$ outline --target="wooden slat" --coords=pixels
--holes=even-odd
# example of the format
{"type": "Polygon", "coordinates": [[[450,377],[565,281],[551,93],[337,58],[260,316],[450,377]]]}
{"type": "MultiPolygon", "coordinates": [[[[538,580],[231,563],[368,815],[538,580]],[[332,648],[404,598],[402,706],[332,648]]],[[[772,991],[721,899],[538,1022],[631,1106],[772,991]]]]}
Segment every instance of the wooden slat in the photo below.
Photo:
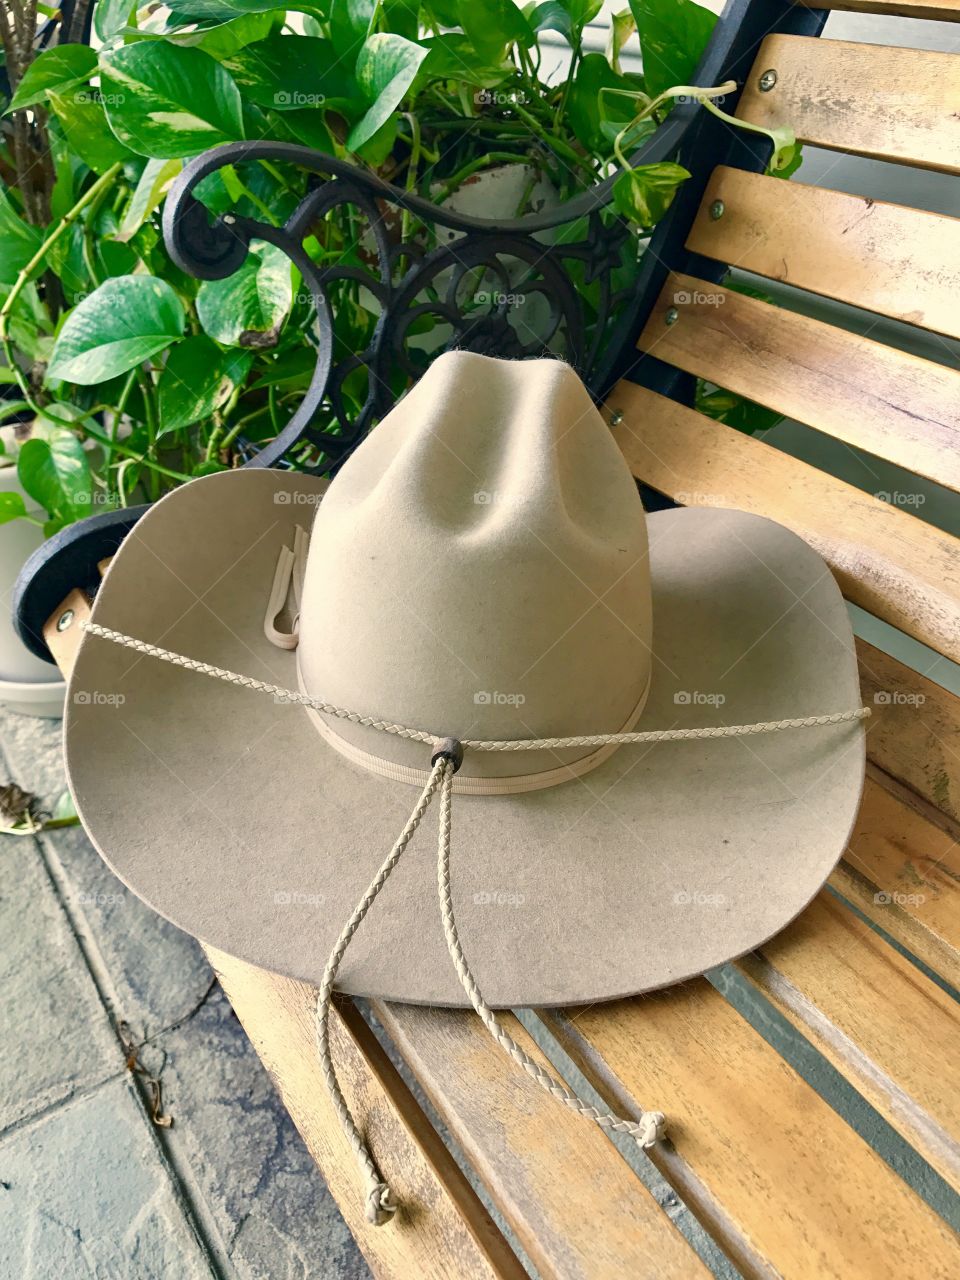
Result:
{"type": "Polygon", "coordinates": [[[720,166],[713,172],[702,204],[686,241],[689,249],[736,267],[934,331],[960,338],[960,219],[872,199],[720,166]],[[724,205],[721,217],[713,216],[718,200],[724,205]]]}
{"type": "Polygon", "coordinates": [[[800,534],[822,554],[832,568],[847,598],[954,660],[960,659],[960,542],[908,514],[767,445],[631,383],[622,380],[607,399],[608,411],[623,415],[614,432],[635,475],[675,499],[684,494],[688,502],[737,508],[772,517],[800,534]]]}
{"type": "Polygon", "coordinates": [[[355,1157],[332,1109],[315,1049],[314,1011],[315,992],[308,986],[253,967],[210,947],[206,953],[221,979],[229,999],[339,1205],[347,1223],[376,1275],[404,1280],[411,1275],[447,1280],[453,1271],[459,1276],[524,1280],[526,1273],[355,1007],[348,1001],[332,1016],[330,1040],[344,1093],[402,1207],[386,1227],[371,1226],[364,1217],[363,1188],[355,1157]]]}
{"type": "MultiPolygon", "coordinates": [[[[377,1003],[374,1010],[451,1133],[481,1177],[542,1278],[570,1280],[587,1277],[603,1280],[614,1275],[685,1280],[710,1274],[606,1137],[551,1097],[509,1061],[477,1018],[464,1012],[377,1003]]],[[[516,1018],[504,1017],[510,1034],[534,1057],[545,1059],[516,1018]]]]}
{"type": "Polygon", "coordinates": [[[869,757],[886,773],[948,816],[960,822],[960,699],[939,685],[862,640],[857,640],[862,693],[873,713],[868,726],[867,745],[869,757]]]}
{"type": "Polygon", "coordinates": [[[785,931],[739,963],[739,968],[928,1162],[952,1187],[960,1189],[960,1006],[836,897],[823,893],[785,931]]]}
{"type": "Polygon", "coordinates": [[[910,793],[889,785],[886,776],[872,770],[867,779],[859,819],[844,858],[829,878],[833,888],[878,926],[950,984],[960,989],[960,848],[955,827],[944,826],[913,806],[910,793]]]}
{"type": "Polygon", "coordinates": [[[852,1276],[896,1276],[900,1280],[945,1280],[960,1273],[960,1244],[940,1219],[703,978],[667,992],[574,1013],[569,1023],[545,1014],[565,1046],[598,1089],[619,1106],[630,1096],[667,1113],[673,1147],[654,1147],[652,1158],[746,1275],[847,1280],[852,1276]]]}
{"type": "Polygon", "coordinates": [[[930,20],[949,21],[960,21],[960,0],[817,0],[817,4],[808,6],[820,9],[889,16],[913,17],[930,20]]]}
{"type": "Polygon", "coordinates": [[[836,150],[907,163],[951,173],[960,173],[960,120],[956,114],[960,95],[960,58],[953,54],[805,37],[774,35],[765,38],[744,89],[736,115],[767,127],[790,127],[801,141],[836,150]],[[777,82],[769,92],[759,90],[760,75],[771,69],[777,71],[777,82]]]}
{"type": "Polygon", "coordinates": [[[686,275],[671,274],[644,327],[637,346],[661,359],[835,437],[956,490],[960,490],[960,373],[828,324],[686,275]]]}
{"type": "Polygon", "coordinates": [[[44,623],[43,636],[62,674],[69,680],[83,636],[82,623],[90,618],[92,611],[90,600],[80,589],[74,587],[44,623]],[[63,630],[59,630],[58,623],[61,618],[70,618],[63,630]]]}

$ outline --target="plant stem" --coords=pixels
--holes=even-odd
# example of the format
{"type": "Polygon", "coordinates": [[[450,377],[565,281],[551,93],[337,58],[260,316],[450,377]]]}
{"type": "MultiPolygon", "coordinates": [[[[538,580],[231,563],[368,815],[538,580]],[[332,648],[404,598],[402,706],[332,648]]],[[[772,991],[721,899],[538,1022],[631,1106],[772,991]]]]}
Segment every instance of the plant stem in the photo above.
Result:
{"type": "Polygon", "coordinates": [[[102,282],[97,269],[95,255],[95,229],[93,225],[102,206],[111,193],[109,185],[102,189],[90,203],[88,215],[83,229],[83,257],[94,288],[98,287],[102,282]]]}
{"type": "Polygon", "coordinates": [[[88,425],[84,425],[84,431],[86,435],[104,445],[113,447],[116,452],[146,467],[151,471],[182,483],[189,481],[191,477],[183,473],[170,469],[150,458],[143,452],[131,449],[118,441],[111,442],[109,437],[88,425]]]}
{"type": "Polygon", "coordinates": [[[575,149],[567,143],[547,130],[539,120],[519,103],[514,103],[513,108],[518,116],[527,123],[531,131],[558,155],[568,160],[582,169],[588,174],[592,183],[596,176],[593,169],[575,149]]]}
{"type": "Polygon", "coordinates": [[[277,168],[274,163],[268,160],[262,159],[259,162],[262,169],[275,179],[274,180],[286,190],[294,194],[297,194],[281,172],[277,168]]]}
{"type": "Polygon", "coordinates": [[[561,121],[565,112],[570,88],[574,80],[575,74],[582,57],[582,30],[578,33],[576,46],[572,54],[571,63],[568,74],[565,79],[554,117],[554,130],[559,129],[561,121]]]}
{"type": "Polygon", "coordinates": [[[474,104],[469,97],[466,84],[462,81],[457,84],[457,97],[462,111],[465,117],[470,118],[475,117],[477,113],[474,104]]]}
{"type": "MultiPolygon", "coordinates": [[[[404,116],[410,125],[411,133],[411,151],[408,163],[405,189],[409,192],[415,191],[416,187],[421,148],[421,133],[419,120],[413,112],[404,112],[404,116]]],[[[409,210],[403,208],[401,220],[401,240],[406,241],[410,238],[411,222],[411,216],[409,210]]]]}
{"type": "Polygon", "coordinates": [[[14,307],[25,287],[43,264],[47,254],[76,221],[82,211],[108,189],[122,168],[122,164],[118,162],[106,171],[76,202],[47,237],[30,260],[20,271],[0,310],[0,346],[7,362],[16,377],[24,397],[34,412],[40,412],[28,383],[16,360],[9,334],[9,321],[14,307]]]}
{"type": "Polygon", "coordinates": [[[215,461],[224,429],[222,421],[214,425],[207,443],[203,459],[207,462],[215,461]]]}
{"type": "MultiPolygon", "coordinates": [[[[157,429],[156,410],[154,400],[154,387],[148,371],[141,366],[137,370],[137,376],[144,402],[145,414],[145,422],[148,440],[147,453],[155,459],[157,436],[157,429]]],[[[159,479],[155,469],[151,467],[150,480],[150,491],[151,501],[156,501],[159,496],[159,479]]]]}
{"type": "Polygon", "coordinates": [[[107,472],[112,464],[112,456],[117,444],[117,439],[121,418],[125,411],[137,374],[136,368],[129,371],[116,406],[113,412],[110,436],[110,442],[105,449],[104,467],[107,472]]]}
{"type": "Polygon", "coordinates": [[[495,163],[511,163],[525,165],[530,163],[529,157],[513,153],[494,151],[490,151],[472,160],[464,166],[446,182],[443,188],[433,199],[436,204],[441,205],[447,199],[470,177],[475,173],[489,167],[495,163]]]}
{"type": "Polygon", "coordinates": [[[242,195],[246,196],[271,226],[277,225],[277,220],[275,215],[263,201],[245,184],[237,177],[236,180],[237,189],[242,195]]]}
{"type": "Polygon", "coordinates": [[[221,452],[230,448],[242,430],[248,423],[265,414],[272,413],[272,407],[267,404],[246,415],[235,423],[227,434],[222,437],[219,446],[221,452]]]}

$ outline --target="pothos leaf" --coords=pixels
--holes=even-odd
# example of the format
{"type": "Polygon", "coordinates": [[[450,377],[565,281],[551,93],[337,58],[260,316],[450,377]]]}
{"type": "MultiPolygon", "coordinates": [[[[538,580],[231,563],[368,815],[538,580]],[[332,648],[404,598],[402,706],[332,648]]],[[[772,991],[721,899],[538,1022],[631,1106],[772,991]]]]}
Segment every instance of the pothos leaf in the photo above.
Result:
{"type": "Polygon", "coordinates": [[[48,101],[63,129],[68,148],[96,173],[103,174],[113,163],[133,158],[130,151],[110,129],[105,112],[104,99],[100,91],[89,89],[78,89],[64,95],[52,92],[48,93],[48,101]]]}
{"type": "Polygon", "coordinates": [[[276,346],[280,328],[290,309],[293,299],[291,262],[281,250],[272,245],[264,244],[250,252],[241,267],[232,275],[222,280],[204,282],[199,289],[196,302],[197,313],[205,332],[221,345],[266,348],[276,346]]]}
{"type": "Polygon", "coordinates": [[[240,91],[227,70],[200,49],[186,48],[153,41],[143,41],[113,50],[101,58],[102,91],[110,127],[119,139],[135,153],[155,158],[180,158],[191,155],[223,142],[241,140],[244,136],[240,91]]]}
{"type": "Polygon", "coordinates": [[[689,84],[716,22],[716,15],[691,0],[628,0],[636,22],[642,53],[646,92],[653,98],[672,86],[689,84]]]}
{"type": "Polygon", "coordinates": [[[120,226],[114,237],[117,242],[126,243],[134,236],[146,220],[162,201],[167,189],[181,169],[183,163],[178,159],[152,159],[147,161],[127,206],[120,226]]]}
{"type": "Polygon", "coordinates": [[[0,284],[12,285],[22,268],[28,264],[42,244],[42,236],[39,229],[30,225],[15,206],[4,189],[0,185],[0,284]]]}
{"type": "Polygon", "coordinates": [[[6,113],[44,101],[50,91],[62,94],[87,82],[97,67],[97,55],[88,46],[80,44],[68,44],[41,52],[25,71],[6,113]]]}
{"type": "Polygon", "coordinates": [[[581,41],[583,29],[597,14],[602,7],[602,0],[546,0],[530,12],[529,19],[531,27],[536,31],[554,30],[560,33],[574,47],[578,47],[581,41]]]}
{"type": "Polygon", "coordinates": [[[70,522],[89,514],[92,509],[92,487],[89,467],[83,445],[73,431],[65,427],[50,427],[41,434],[28,440],[20,448],[17,463],[19,481],[26,493],[45,509],[54,521],[70,522]]]}
{"type": "Polygon", "coordinates": [[[390,33],[375,33],[366,40],[358,57],[356,71],[358,83],[370,105],[365,113],[351,131],[347,139],[347,147],[355,151],[372,138],[387,122],[407,94],[428,51],[424,46],[390,33]]]}
{"type": "Polygon", "coordinates": [[[614,186],[614,200],[619,211],[633,221],[646,228],[654,226],[667,211],[681,182],[690,177],[690,173],[681,166],[671,162],[662,162],[622,172],[614,186]]]}
{"type": "Polygon", "coordinates": [[[253,357],[251,352],[236,350],[224,354],[209,337],[200,335],[188,338],[171,351],[157,384],[159,428],[158,438],[207,419],[224,403],[238,383],[242,383],[250,369],[253,357]]]}
{"type": "Polygon", "coordinates": [[[626,9],[611,16],[611,24],[606,53],[611,66],[618,74],[621,70],[620,61],[620,55],[629,38],[636,30],[636,22],[630,10],[626,9]]]}
{"type": "Polygon", "coordinates": [[[0,492],[0,525],[5,524],[17,518],[27,516],[27,511],[23,498],[20,493],[11,491],[0,492]]]}
{"type": "Polygon", "coordinates": [[[177,340],[183,333],[185,321],[183,308],[173,288],[164,281],[150,276],[129,275],[108,279],[74,308],[60,331],[48,369],[48,378],[84,385],[93,385],[125,372],[177,340]]]}

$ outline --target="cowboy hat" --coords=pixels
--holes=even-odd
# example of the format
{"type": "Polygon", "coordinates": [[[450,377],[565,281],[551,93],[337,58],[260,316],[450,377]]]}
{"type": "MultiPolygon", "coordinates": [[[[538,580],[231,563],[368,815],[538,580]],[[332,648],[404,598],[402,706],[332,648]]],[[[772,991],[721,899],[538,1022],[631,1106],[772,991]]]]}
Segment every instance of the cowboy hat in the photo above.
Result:
{"type": "MultiPolygon", "coordinates": [[[[450,889],[463,946],[490,1007],[567,1004],[626,996],[686,979],[758,946],[796,916],[821,886],[842,852],[858,808],[865,761],[851,624],[835,580],[819,555],[791,531],[758,516],[712,507],[645,514],[625,461],[577,375],[558,360],[508,362],[460,352],[443,355],[354,453],[331,484],[293,471],[242,470],[194,480],[154,505],[125,540],[102,582],[70,682],[65,735],[69,781],[86,830],[117,876],[161,914],[207,943],[256,965],[317,983],[345,923],[432,771],[434,739],[450,739],[455,816],[450,889]]],[[[435,898],[434,846],[418,831],[342,962],[336,985],[350,993],[449,1006],[469,1003],[450,959],[435,898]]]]}

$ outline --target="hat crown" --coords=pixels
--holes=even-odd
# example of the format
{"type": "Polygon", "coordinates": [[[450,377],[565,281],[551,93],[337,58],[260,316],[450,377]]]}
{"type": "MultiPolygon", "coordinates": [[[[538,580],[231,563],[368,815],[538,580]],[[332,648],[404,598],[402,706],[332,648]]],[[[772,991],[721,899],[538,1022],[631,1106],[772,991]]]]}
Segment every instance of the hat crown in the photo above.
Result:
{"type": "MultiPolygon", "coordinates": [[[[557,360],[507,361],[453,351],[441,357],[354,453],[331,485],[316,516],[305,573],[297,664],[305,691],[367,715],[456,738],[519,738],[617,732],[639,714],[650,677],[651,597],[645,516],[632,477],[609,431],[574,370],[557,360]]],[[[425,746],[338,720],[331,728],[352,746],[386,761],[422,769],[429,763],[425,746]]],[[[542,772],[587,753],[578,750],[517,755],[469,754],[462,773],[488,776],[542,772]]]]}

